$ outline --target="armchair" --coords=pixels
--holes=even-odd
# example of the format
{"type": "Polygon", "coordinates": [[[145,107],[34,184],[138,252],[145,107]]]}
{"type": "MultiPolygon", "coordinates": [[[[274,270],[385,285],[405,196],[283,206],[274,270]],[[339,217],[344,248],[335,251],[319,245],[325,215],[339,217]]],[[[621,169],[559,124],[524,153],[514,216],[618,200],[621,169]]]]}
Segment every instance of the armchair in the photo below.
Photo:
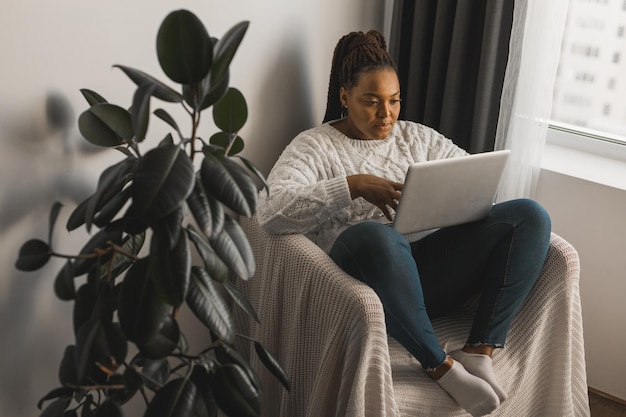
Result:
{"type": "MultiPolygon", "coordinates": [[[[249,281],[241,284],[241,288],[258,312],[260,326],[240,311],[235,311],[236,324],[250,336],[262,342],[277,358],[291,379],[292,389],[288,393],[251,352],[247,353],[263,384],[262,404],[264,416],[306,417],[347,416],[397,417],[420,416],[470,416],[427,375],[418,363],[399,343],[387,335],[382,306],[374,290],[339,269],[326,253],[303,235],[268,235],[253,217],[240,220],[252,246],[257,266],[256,275],[249,281]]],[[[567,416],[578,417],[589,416],[579,288],[579,260],[576,250],[566,241],[553,233],[550,251],[541,276],[513,323],[505,347],[494,352],[494,368],[501,384],[510,396],[493,415],[510,417],[567,416]]],[[[449,351],[462,347],[469,331],[472,305],[468,305],[463,312],[433,321],[433,325],[444,350],[449,351]]]]}

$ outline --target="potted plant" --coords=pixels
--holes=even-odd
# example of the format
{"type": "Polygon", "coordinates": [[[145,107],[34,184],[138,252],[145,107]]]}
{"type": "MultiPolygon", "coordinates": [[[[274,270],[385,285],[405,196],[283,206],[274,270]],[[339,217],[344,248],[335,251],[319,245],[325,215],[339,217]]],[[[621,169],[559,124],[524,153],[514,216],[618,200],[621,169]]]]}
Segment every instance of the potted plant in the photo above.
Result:
{"type": "Polygon", "coordinates": [[[228,416],[256,416],[260,414],[260,384],[254,371],[235,349],[235,339],[240,336],[253,343],[261,360],[288,389],[290,383],[280,365],[260,343],[237,334],[230,308],[231,301],[256,318],[253,308],[237,289],[236,279],[248,280],[254,273],[254,259],[247,239],[234,217],[253,215],[256,209],[258,192],[255,177],[265,185],[265,180],[253,164],[239,155],[245,143],[237,134],[247,119],[247,105],[241,92],[229,86],[229,67],[249,24],[245,21],[234,26],[220,40],[211,37],[196,15],[184,9],[167,14],[158,31],[156,42],[158,61],[167,78],[179,85],[178,90],[139,70],[116,64],[137,86],[129,109],[108,102],[99,94],[88,89],[80,90],[90,106],[78,118],[79,131],[90,143],[119,150],[121,159],[101,172],[96,191],[70,213],[66,226],[68,232],[83,227],[91,234],[79,254],[65,255],[53,247],[52,234],[62,205],[55,202],[50,213],[50,231],[47,241],[33,238],[21,245],[15,267],[27,271],[39,269],[53,257],[65,258],[65,263],[54,279],[55,296],[74,303],[73,316],[74,341],[66,348],[59,369],[60,386],[43,397],[38,404],[44,417],[69,416],[123,416],[122,405],[137,394],[143,398],[146,416],[216,416],[219,408],[228,416]],[[185,303],[207,330],[209,345],[201,351],[190,353],[177,314],[185,303]],[[180,104],[191,121],[191,132],[185,135],[172,115],[162,108],[151,111],[155,100],[180,104]],[[152,115],[163,121],[172,132],[147,150],[146,132],[152,115]],[[218,131],[207,140],[201,137],[200,115],[210,108],[218,131]],[[200,261],[192,263],[192,250],[200,261]]]}

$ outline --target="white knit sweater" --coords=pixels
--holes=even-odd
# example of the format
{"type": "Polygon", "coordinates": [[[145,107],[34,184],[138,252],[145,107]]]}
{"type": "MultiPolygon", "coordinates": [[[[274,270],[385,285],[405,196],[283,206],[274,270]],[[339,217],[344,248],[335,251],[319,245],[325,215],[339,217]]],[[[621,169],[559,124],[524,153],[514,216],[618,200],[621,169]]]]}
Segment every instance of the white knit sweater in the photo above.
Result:
{"type": "Polygon", "coordinates": [[[357,174],[370,174],[403,183],[409,163],[467,155],[465,151],[436,131],[423,125],[407,121],[397,121],[388,138],[381,140],[361,140],[349,138],[328,123],[302,132],[286,147],[268,176],[269,197],[261,191],[257,215],[260,223],[269,233],[276,234],[303,233],[324,250],[328,252],[339,233],[352,224],[365,220],[387,221],[377,207],[362,198],[351,199],[346,176],[357,174]]]}

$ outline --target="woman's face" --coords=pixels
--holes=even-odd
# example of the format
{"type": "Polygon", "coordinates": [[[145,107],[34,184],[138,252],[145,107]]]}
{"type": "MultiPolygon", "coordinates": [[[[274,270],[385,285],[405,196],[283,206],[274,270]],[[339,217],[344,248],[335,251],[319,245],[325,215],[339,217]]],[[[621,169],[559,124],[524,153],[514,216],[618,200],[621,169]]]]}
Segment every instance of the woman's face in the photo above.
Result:
{"type": "Polygon", "coordinates": [[[355,139],[386,139],[399,116],[400,108],[400,89],[399,82],[396,72],[391,69],[379,69],[362,73],[356,85],[349,89],[342,87],[340,91],[340,98],[343,106],[347,107],[346,131],[348,136],[355,139]]]}

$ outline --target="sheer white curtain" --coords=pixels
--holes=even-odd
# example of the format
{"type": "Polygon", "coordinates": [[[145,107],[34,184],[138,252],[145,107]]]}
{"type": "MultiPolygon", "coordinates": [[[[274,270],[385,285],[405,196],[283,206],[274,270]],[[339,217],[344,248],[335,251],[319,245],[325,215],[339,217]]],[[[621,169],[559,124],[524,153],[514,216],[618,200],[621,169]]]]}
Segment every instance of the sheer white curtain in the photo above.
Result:
{"type": "Polygon", "coordinates": [[[495,149],[511,149],[511,157],[504,173],[498,194],[498,201],[504,201],[515,198],[532,197],[539,172],[551,110],[554,85],[569,2],[569,0],[516,0],[515,5],[509,55],[504,83],[497,129],[495,149]]]}

